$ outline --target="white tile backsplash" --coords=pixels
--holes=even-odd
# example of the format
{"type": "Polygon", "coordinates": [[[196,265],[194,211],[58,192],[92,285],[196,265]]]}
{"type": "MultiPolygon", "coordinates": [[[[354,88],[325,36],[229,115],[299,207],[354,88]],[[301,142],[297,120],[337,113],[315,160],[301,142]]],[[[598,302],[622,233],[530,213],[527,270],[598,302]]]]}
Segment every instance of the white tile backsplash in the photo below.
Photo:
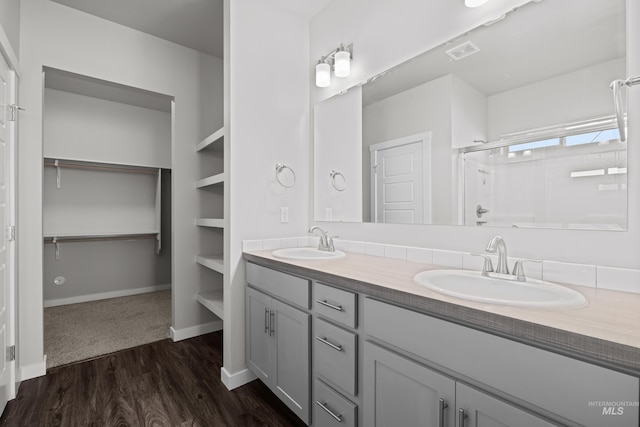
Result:
{"type": "Polygon", "coordinates": [[[385,245],[384,254],[385,258],[390,258],[403,260],[407,260],[407,248],[402,246],[390,245],[385,245]]]}
{"type": "MultiPolygon", "coordinates": [[[[571,284],[627,292],[640,293],[640,270],[612,267],[568,263],[546,260],[540,263],[524,263],[524,269],[527,277],[554,282],[571,284]]],[[[469,253],[455,251],[381,244],[370,242],[352,241],[340,239],[334,239],[334,244],[337,249],[347,252],[390,258],[454,268],[462,268],[470,270],[482,270],[484,261],[482,257],[473,256],[469,253]]],[[[287,247],[317,246],[320,238],[316,236],[305,236],[279,239],[251,240],[246,240],[242,242],[243,251],[272,250],[287,247]]],[[[507,262],[511,270],[517,258],[510,257],[507,262]]],[[[491,256],[494,267],[497,261],[497,256],[491,256]]]]}
{"type": "Polygon", "coordinates": [[[545,281],[557,282],[562,283],[585,286],[594,287],[596,286],[596,266],[583,264],[575,264],[551,261],[544,260],[543,265],[542,274],[545,281]]]}
{"type": "Polygon", "coordinates": [[[461,252],[440,250],[433,250],[433,264],[443,266],[457,268],[461,269],[463,266],[463,258],[461,252]]]}
{"type": "Polygon", "coordinates": [[[374,243],[365,243],[365,254],[367,255],[383,257],[385,256],[385,245],[374,243]]]}
{"type": "Polygon", "coordinates": [[[407,261],[410,261],[419,263],[432,264],[433,262],[433,251],[430,249],[421,248],[413,247],[408,247],[406,257],[407,255],[407,261]]]}
{"type": "Polygon", "coordinates": [[[627,292],[640,293],[640,270],[621,268],[597,266],[597,287],[604,289],[615,290],[627,292]]]}

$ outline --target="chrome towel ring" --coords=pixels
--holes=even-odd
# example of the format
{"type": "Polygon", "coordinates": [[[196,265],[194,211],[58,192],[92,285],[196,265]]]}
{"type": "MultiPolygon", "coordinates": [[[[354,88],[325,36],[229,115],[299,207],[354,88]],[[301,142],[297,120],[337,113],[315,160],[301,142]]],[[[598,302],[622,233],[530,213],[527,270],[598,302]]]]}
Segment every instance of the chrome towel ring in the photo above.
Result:
{"type": "Polygon", "coordinates": [[[334,189],[341,192],[345,190],[347,186],[346,185],[346,180],[343,174],[337,171],[333,170],[331,170],[329,174],[330,176],[331,183],[334,189]]]}
{"type": "Polygon", "coordinates": [[[280,185],[286,188],[290,188],[295,185],[296,177],[295,173],[292,168],[282,163],[278,163],[274,166],[276,171],[275,173],[276,179],[280,185]]]}

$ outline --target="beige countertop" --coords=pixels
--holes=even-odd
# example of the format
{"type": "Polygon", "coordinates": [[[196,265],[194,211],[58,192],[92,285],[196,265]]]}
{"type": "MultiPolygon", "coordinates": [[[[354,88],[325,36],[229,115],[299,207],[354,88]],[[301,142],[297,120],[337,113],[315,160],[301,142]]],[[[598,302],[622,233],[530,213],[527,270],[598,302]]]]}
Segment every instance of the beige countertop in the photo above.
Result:
{"type": "Polygon", "coordinates": [[[400,304],[440,318],[547,349],[634,375],[640,376],[640,294],[628,293],[577,286],[565,285],[580,292],[590,301],[587,306],[577,309],[547,309],[515,307],[475,302],[436,293],[414,283],[413,279],[416,274],[424,270],[441,269],[446,267],[352,253],[347,253],[346,258],[330,260],[292,260],[273,257],[270,250],[245,252],[244,258],[257,264],[332,284],[400,304]]]}

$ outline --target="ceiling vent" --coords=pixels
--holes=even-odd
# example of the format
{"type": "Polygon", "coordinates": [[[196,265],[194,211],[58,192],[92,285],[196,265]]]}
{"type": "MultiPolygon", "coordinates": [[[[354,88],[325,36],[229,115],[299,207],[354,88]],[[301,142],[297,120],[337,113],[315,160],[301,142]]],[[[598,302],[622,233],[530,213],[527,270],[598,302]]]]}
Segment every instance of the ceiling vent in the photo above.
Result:
{"type": "Polygon", "coordinates": [[[479,48],[475,44],[470,41],[468,41],[461,44],[450,49],[445,51],[446,54],[454,60],[457,61],[476,53],[479,52],[479,48]]]}

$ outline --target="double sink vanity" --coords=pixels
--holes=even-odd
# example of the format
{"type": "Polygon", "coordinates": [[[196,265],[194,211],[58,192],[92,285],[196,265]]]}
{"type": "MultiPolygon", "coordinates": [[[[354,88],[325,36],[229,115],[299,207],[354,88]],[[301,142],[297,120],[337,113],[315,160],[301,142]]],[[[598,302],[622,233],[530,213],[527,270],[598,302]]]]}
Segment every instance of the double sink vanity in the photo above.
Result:
{"type": "Polygon", "coordinates": [[[496,272],[505,265],[499,261],[495,271],[489,260],[483,271],[447,270],[435,265],[313,248],[291,248],[245,252],[247,288],[246,297],[246,345],[247,365],[305,424],[316,426],[518,426],[585,426],[634,427],[639,424],[640,374],[640,339],[635,313],[640,305],[640,295],[562,285],[526,278],[520,266],[513,272],[496,272]],[[612,325],[611,319],[614,315],[629,322],[612,325]]]}

